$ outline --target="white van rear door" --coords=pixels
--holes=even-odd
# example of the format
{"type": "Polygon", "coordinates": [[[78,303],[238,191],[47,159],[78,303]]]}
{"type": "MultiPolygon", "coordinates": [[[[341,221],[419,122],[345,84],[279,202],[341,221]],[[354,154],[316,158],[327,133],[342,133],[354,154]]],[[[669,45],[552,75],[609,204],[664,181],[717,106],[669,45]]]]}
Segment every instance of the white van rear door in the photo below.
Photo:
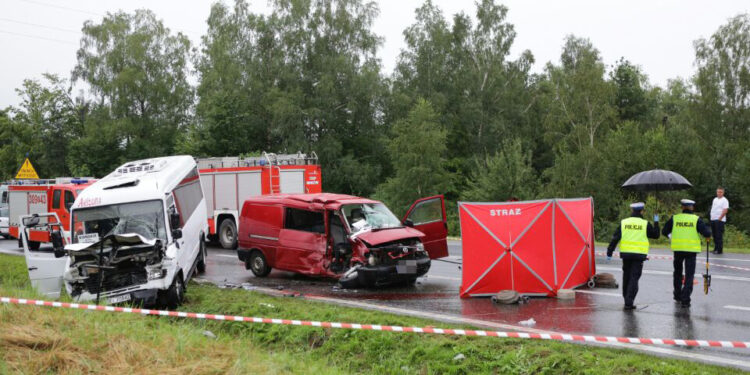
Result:
{"type": "MultiPolygon", "coordinates": [[[[51,243],[42,243],[39,250],[30,251],[26,240],[24,238],[23,245],[25,258],[32,287],[47,297],[56,299],[60,297],[61,291],[63,284],[63,275],[66,263],[68,257],[55,258],[51,243]]],[[[25,234],[20,234],[25,237],[25,234]]]]}

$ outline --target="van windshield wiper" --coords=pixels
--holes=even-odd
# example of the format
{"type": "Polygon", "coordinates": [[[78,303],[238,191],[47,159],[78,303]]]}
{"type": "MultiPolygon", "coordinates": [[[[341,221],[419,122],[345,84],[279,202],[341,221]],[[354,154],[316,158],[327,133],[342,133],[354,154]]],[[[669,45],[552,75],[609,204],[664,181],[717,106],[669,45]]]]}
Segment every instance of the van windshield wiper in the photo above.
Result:
{"type": "Polygon", "coordinates": [[[383,227],[375,228],[371,229],[372,232],[376,231],[392,229],[396,229],[403,228],[403,226],[395,226],[391,227],[383,227]]]}

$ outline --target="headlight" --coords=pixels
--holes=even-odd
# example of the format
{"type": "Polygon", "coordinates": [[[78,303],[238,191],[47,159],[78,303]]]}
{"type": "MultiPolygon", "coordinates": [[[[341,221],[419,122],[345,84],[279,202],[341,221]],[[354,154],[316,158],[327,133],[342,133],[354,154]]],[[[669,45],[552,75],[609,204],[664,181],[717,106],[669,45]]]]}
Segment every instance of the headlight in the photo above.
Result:
{"type": "Polygon", "coordinates": [[[165,277],[167,272],[163,269],[149,269],[151,270],[147,270],[147,276],[148,280],[153,280],[160,279],[165,277]]]}
{"type": "Polygon", "coordinates": [[[424,252],[425,250],[423,243],[419,242],[416,245],[416,251],[419,252],[424,252]]]}
{"type": "Polygon", "coordinates": [[[372,252],[368,258],[368,264],[371,266],[375,266],[377,264],[377,260],[372,252]]]}

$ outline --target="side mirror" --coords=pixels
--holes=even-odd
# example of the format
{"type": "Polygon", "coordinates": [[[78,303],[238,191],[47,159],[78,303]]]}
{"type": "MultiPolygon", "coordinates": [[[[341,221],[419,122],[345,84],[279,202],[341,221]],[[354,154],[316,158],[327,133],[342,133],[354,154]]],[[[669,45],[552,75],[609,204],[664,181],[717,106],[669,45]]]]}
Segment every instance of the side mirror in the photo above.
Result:
{"type": "Polygon", "coordinates": [[[181,229],[179,228],[175,229],[173,229],[171,233],[174,240],[176,240],[182,238],[183,234],[181,229]]]}
{"type": "Polygon", "coordinates": [[[177,212],[171,212],[170,215],[170,227],[174,229],[176,229],[180,227],[181,222],[180,218],[180,214],[177,212]]]}
{"type": "Polygon", "coordinates": [[[50,237],[53,248],[54,256],[58,258],[65,256],[64,245],[62,235],[59,230],[55,230],[50,233],[50,237]]]}
{"type": "Polygon", "coordinates": [[[403,224],[408,227],[414,227],[414,224],[412,220],[411,219],[408,219],[404,220],[403,224]]]}
{"type": "Polygon", "coordinates": [[[30,217],[26,217],[22,219],[23,225],[27,227],[33,227],[38,225],[40,221],[38,214],[35,214],[30,217]]]}

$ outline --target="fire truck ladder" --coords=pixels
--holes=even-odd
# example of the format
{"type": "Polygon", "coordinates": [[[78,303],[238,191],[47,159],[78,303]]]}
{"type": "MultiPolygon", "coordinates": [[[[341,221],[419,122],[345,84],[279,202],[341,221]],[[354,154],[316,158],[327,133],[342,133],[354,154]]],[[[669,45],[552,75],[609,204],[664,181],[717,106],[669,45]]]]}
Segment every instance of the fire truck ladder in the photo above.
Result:
{"type": "Polygon", "coordinates": [[[270,187],[270,194],[276,194],[281,193],[280,184],[280,180],[281,170],[278,165],[279,161],[277,154],[273,153],[269,153],[263,152],[263,156],[266,160],[270,169],[269,177],[270,187]]]}

